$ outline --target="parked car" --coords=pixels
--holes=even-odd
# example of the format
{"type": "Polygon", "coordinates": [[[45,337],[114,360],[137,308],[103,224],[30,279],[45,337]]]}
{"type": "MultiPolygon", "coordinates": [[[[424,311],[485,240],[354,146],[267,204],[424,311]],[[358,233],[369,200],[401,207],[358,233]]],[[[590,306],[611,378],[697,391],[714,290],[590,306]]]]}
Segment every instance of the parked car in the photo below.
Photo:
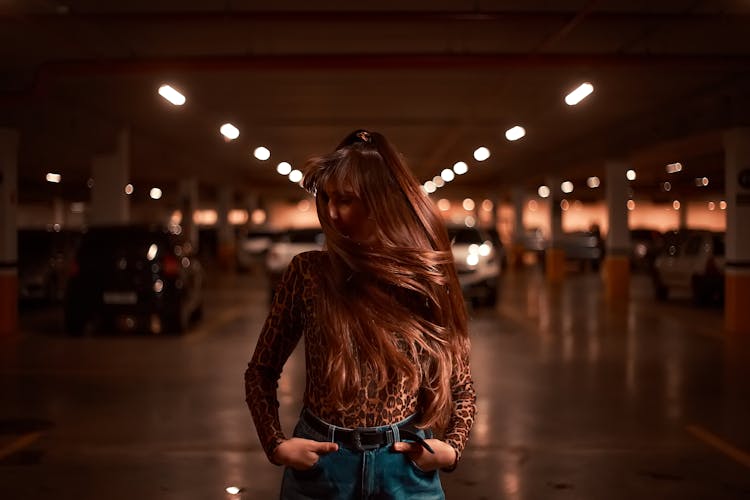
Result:
{"type": "Polygon", "coordinates": [[[24,301],[38,301],[59,302],[63,299],[70,269],[80,237],[80,232],[68,230],[40,229],[20,229],[18,233],[18,270],[19,300],[24,301]]]}
{"type": "Polygon", "coordinates": [[[589,268],[595,271],[599,270],[602,261],[604,257],[604,243],[598,231],[576,231],[563,234],[558,245],[564,250],[566,260],[573,261],[579,264],[580,268],[589,268]]]}
{"type": "MultiPolygon", "coordinates": [[[[574,262],[583,268],[599,269],[604,256],[604,242],[598,231],[577,231],[563,233],[559,240],[555,242],[555,246],[564,250],[566,260],[574,262]]],[[[538,262],[544,267],[546,262],[546,251],[550,243],[543,235],[540,229],[531,229],[524,232],[523,243],[525,250],[536,254],[538,262]]]]}
{"type": "Polygon", "coordinates": [[[645,229],[632,229],[630,232],[631,248],[631,267],[636,270],[644,270],[648,271],[652,269],[655,258],[660,252],[664,242],[664,238],[661,232],[655,230],[645,229]]]}
{"type": "Polygon", "coordinates": [[[266,257],[266,270],[268,275],[271,292],[271,298],[275,288],[281,277],[295,255],[307,251],[322,250],[325,242],[325,237],[322,228],[316,228],[290,229],[276,235],[268,250],[266,257]]]}
{"type": "Polygon", "coordinates": [[[674,290],[689,290],[695,303],[723,302],[724,294],[725,240],[725,233],[713,232],[705,230],[690,230],[668,233],[665,237],[665,242],[662,252],[655,258],[654,265],[653,280],[655,295],[659,300],[665,300],[674,290]]]}
{"type": "Polygon", "coordinates": [[[449,237],[452,242],[452,250],[459,281],[465,298],[475,305],[493,306],[496,302],[497,298],[498,280],[501,272],[500,257],[489,236],[484,232],[477,228],[461,226],[453,226],[448,228],[449,237]]]}
{"type": "Polygon", "coordinates": [[[204,274],[201,264],[192,254],[190,244],[164,228],[155,226],[121,225],[89,228],[84,234],[71,271],[64,303],[65,327],[70,334],[81,334],[92,320],[104,324],[146,329],[156,333],[167,332],[180,333],[187,328],[191,320],[200,318],[202,314],[204,274]]]}
{"type": "Polygon", "coordinates": [[[236,253],[237,259],[238,269],[243,271],[248,270],[259,263],[263,263],[274,239],[279,235],[278,231],[270,229],[260,230],[261,229],[243,230],[237,237],[236,253]]]}

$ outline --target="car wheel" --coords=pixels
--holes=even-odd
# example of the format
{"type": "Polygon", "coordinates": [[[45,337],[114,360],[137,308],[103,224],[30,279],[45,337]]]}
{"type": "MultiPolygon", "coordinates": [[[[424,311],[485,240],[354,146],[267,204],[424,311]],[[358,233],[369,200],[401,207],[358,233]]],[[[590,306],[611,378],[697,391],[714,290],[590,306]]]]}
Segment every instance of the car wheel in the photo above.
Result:
{"type": "Polygon", "coordinates": [[[79,336],[83,334],[87,320],[82,314],[67,309],[64,313],[64,327],[67,334],[71,336],[79,336]]]}
{"type": "Polygon", "coordinates": [[[201,301],[193,311],[191,315],[191,321],[200,321],[203,317],[204,312],[203,308],[203,304],[201,301]]]}
{"type": "Polygon", "coordinates": [[[183,333],[187,329],[188,325],[187,317],[186,317],[180,304],[172,310],[163,313],[161,318],[162,324],[162,330],[164,333],[179,334],[183,333]]]}
{"type": "Polygon", "coordinates": [[[669,291],[667,287],[663,285],[656,274],[654,274],[653,281],[654,294],[656,299],[660,301],[665,301],[668,299],[669,291]]]}

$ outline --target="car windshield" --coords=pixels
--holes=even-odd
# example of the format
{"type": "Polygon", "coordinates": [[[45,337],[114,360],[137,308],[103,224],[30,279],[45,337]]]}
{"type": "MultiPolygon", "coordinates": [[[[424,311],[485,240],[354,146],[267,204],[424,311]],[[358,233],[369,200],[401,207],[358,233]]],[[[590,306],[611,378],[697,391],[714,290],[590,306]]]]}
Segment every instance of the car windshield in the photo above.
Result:
{"type": "Polygon", "coordinates": [[[167,246],[169,239],[167,234],[158,231],[138,230],[127,228],[108,228],[100,230],[91,230],[85,235],[81,250],[81,258],[88,260],[106,260],[116,254],[134,257],[147,257],[149,249],[153,243],[159,246],[167,246]]]}
{"type": "Polygon", "coordinates": [[[476,229],[468,228],[451,228],[449,231],[449,239],[455,244],[473,244],[471,243],[479,244],[484,243],[481,234],[476,229]]]}
{"type": "Polygon", "coordinates": [[[323,234],[321,229],[311,228],[313,229],[293,230],[286,233],[281,237],[281,240],[291,243],[312,243],[323,244],[323,234]]]}

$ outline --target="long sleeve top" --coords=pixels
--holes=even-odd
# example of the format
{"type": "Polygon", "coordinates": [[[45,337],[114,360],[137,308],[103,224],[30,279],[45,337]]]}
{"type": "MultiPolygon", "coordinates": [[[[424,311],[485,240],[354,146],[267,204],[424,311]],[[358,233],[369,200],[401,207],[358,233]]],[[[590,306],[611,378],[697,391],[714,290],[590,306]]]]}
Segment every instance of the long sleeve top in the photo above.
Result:
{"type": "MultiPolygon", "coordinates": [[[[319,324],[316,320],[317,301],[324,299],[321,285],[323,273],[330,272],[330,262],[325,251],[299,253],[293,260],[283,275],[251,360],[245,373],[246,401],[250,410],[263,448],[270,460],[275,448],[286,438],[279,421],[277,389],[283,366],[302,337],[305,341],[306,380],[303,403],[314,414],[325,421],[337,426],[350,428],[388,425],[402,420],[418,411],[421,391],[410,389],[405,379],[391,380],[383,390],[378,391],[374,380],[365,381],[357,394],[358,403],[343,411],[329,403],[329,391],[325,385],[323,341],[319,324]]],[[[452,375],[453,410],[443,437],[461,456],[474,420],[476,395],[468,363],[466,359],[464,371],[452,375]]]]}

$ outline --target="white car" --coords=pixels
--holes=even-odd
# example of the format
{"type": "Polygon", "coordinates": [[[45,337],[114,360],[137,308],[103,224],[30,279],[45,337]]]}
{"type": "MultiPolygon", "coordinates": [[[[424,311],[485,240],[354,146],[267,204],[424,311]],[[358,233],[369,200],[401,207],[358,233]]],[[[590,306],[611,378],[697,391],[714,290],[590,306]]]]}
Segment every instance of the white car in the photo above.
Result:
{"type": "Polygon", "coordinates": [[[303,252],[324,249],[325,238],[322,228],[290,229],[280,233],[275,237],[267,252],[265,262],[271,288],[273,290],[295,255],[303,252]]]}
{"type": "Polygon", "coordinates": [[[500,255],[492,243],[491,238],[480,229],[470,227],[459,226],[447,228],[451,241],[455,265],[464,296],[474,305],[494,306],[497,299],[497,293],[498,281],[501,271],[500,255]]]}
{"type": "Polygon", "coordinates": [[[655,295],[659,300],[665,300],[673,291],[682,290],[691,292],[695,303],[722,302],[724,294],[725,234],[703,230],[691,230],[666,234],[666,242],[661,253],[655,258],[653,279],[655,295]]]}
{"type": "Polygon", "coordinates": [[[237,241],[237,248],[236,253],[238,268],[241,270],[248,270],[258,263],[263,263],[267,253],[271,246],[274,240],[278,235],[278,231],[270,230],[250,230],[239,235],[237,241]]]}

